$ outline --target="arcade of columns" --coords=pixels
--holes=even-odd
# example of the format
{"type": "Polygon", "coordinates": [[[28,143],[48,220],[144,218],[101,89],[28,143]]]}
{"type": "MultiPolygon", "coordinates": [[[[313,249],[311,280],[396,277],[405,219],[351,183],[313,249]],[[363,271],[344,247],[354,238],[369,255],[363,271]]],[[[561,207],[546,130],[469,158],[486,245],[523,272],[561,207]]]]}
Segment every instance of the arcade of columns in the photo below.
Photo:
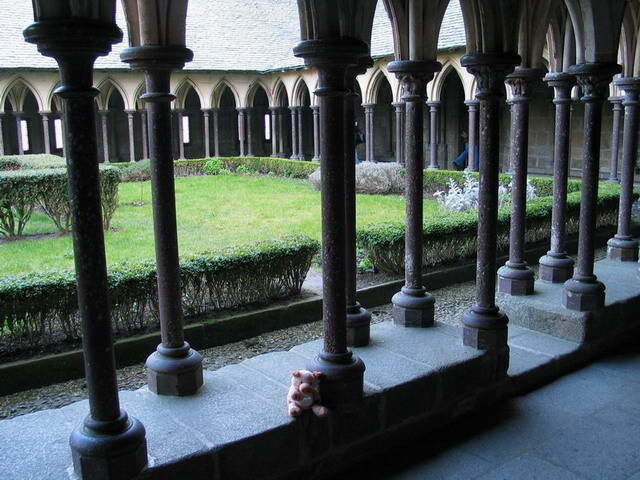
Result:
{"type": "MultiPolygon", "coordinates": [[[[479,150],[480,196],[475,304],[463,315],[463,344],[496,355],[499,375],[505,375],[509,359],[507,340],[508,318],[495,304],[496,289],[512,295],[532,294],[532,273],[523,258],[524,204],[528,147],[527,126],[532,83],[543,80],[542,55],[547,29],[551,24],[550,71],[543,79],[553,89],[556,114],[552,248],[542,260],[541,278],[562,287],[565,308],[577,311],[594,311],[603,308],[606,287],[594,276],[595,223],[602,111],[613,77],[622,70],[617,63],[620,28],[624,21],[625,54],[622,75],[614,81],[625,94],[620,209],[617,235],[609,241],[609,258],[621,261],[638,261],[638,246],[629,233],[634,168],[637,156],[639,68],[635,63],[638,3],[624,0],[522,0],[466,0],[462,2],[468,46],[461,63],[474,77],[479,150]],[[585,107],[582,158],[583,163],[578,257],[575,268],[566,253],[564,224],[568,167],[569,97],[575,82],[580,86],[585,107]],[[498,193],[499,114],[505,82],[511,87],[512,131],[510,155],[514,187],[509,261],[498,271],[496,244],[498,193]]],[[[60,70],[60,86],[55,90],[64,110],[65,153],[68,163],[74,247],[90,413],[70,437],[75,470],[83,478],[132,478],[147,464],[145,429],[119,406],[107,291],[103,233],[100,217],[95,97],[100,93],[92,84],[93,62],[122,38],[113,16],[113,0],[101,0],[102,9],[93,10],[77,2],[60,2],[56,7],[43,0],[34,2],[36,22],[25,30],[25,40],[37,44],[40,52],[57,60],[60,70]]],[[[325,373],[322,389],[323,402],[334,409],[354,405],[362,399],[364,363],[353,354],[348,345],[366,345],[369,339],[367,311],[355,301],[353,275],[354,198],[353,139],[348,127],[352,124],[355,77],[370,64],[369,45],[376,0],[299,0],[302,40],[293,51],[317,72],[316,152],[322,157],[323,346],[311,368],[325,373]]],[[[164,21],[156,21],[141,1],[125,1],[131,47],[122,54],[122,60],[145,75],[146,92],[140,97],[146,106],[162,342],[147,360],[150,390],[160,395],[192,395],[202,386],[202,358],[183,338],[172,156],[171,75],[192,58],[185,44],[186,1],[173,1],[164,21]]],[[[384,0],[395,32],[395,59],[387,67],[398,79],[405,111],[401,131],[406,172],[406,285],[393,297],[394,321],[399,327],[430,327],[434,320],[434,298],[422,283],[423,120],[428,82],[441,67],[436,55],[438,33],[448,0],[384,0]]],[[[244,131],[252,113],[241,106],[238,114],[241,153],[252,153],[251,130],[244,131]]],[[[301,117],[292,113],[292,132],[301,117]]],[[[301,147],[299,137],[291,145],[301,147]]]]}

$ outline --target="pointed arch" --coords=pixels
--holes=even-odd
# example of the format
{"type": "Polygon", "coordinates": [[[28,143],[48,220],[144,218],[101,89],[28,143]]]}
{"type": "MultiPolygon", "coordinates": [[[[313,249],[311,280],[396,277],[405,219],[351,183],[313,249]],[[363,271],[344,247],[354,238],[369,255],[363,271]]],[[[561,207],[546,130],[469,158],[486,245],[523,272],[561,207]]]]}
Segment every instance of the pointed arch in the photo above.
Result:
{"type": "Polygon", "coordinates": [[[190,88],[192,88],[197,95],[200,102],[201,106],[205,106],[205,102],[202,94],[194,81],[189,77],[185,77],[179,84],[176,89],[176,95],[175,108],[181,109],[185,108],[185,101],[190,88]]]}
{"type": "Polygon", "coordinates": [[[144,109],[144,103],[141,99],[141,97],[145,92],[146,94],[146,84],[144,80],[138,84],[138,85],[134,91],[134,97],[133,99],[136,110],[140,110],[144,109]]]}
{"type": "Polygon", "coordinates": [[[378,93],[382,80],[386,80],[391,88],[391,83],[387,77],[386,73],[383,69],[379,68],[370,76],[370,80],[365,90],[363,97],[363,103],[376,103],[378,93]]]}
{"type": "Polygon", "coordinates": [[[289,96],[286,88],[281,78],[278,78],[275,84],[273,90],[272,97],[273,106],[282,107],[287,107],[290,105],[289,96]]]}
{"type": "Polygon", "coordinates": [[[305,92],[309,97],[310,102],[311,100],[311,96],[310,91],[306,82],[302,76],[301,76],[296,79],[294,85],[291,104],[294,106],[304,106],[304,98],[305,92]]]}
{"type": "Polygon", "coordinates": [[[228,88],[232,94],[237,107],[241,106],[240,97],[237,91],[227,79],[221,79],[213,90],[212,95],[211,104],[213,108],[220,108],[220,100],[226,88],[228,88]]]}
{"type": "Polygon", "coordinates": [[[109,100],[114,90],[118,91],[124,102],[125,109],[129,109],[130,104],[130,100],[127,95],[125,90],[117,81],[110,77],[107,77],[100,82],[97,87],[100,91],[100,94],[96,97],[96,101],[100,110],[108,110],[109,100]]]}
{"type": "Polygon", "coordinates": [[[465,97],[469,98],[471,92],[467,90],[464,79],[464,73],[459,63],[451,59],[448,59],[443,66],[440,72],[437,73],[432,83],[428,98],[432,101],[440,101],[442,90],[449,75],[453,74],[457,76],[461,83],[465,92],[465,97]]]}
{"type": "Polygon", "coordinates": [[[8,83],[0,98],[1,103],[0,108],[4,109],[5,102],[8,100],[10,102],[11,106],[14,111],[22,111],[24,102],[27,92],[30,92],[34,97],[38,106],[39,111],[44,111],[44,104],[40,95],[36,88],[29,82],[21,76],[17,76],[12,79],[8,83]]]}
{"type": "Polygon", "coordinates": [[[253,80],[247,92],[245,99],[245,105],[248,107],[252,107],[254,103],[254,99],[256,92],[258,88],[262,88],[267,97],[270,105],[271,103],[271,95],[270,91],[264,83],[260,78],[253,80]]]}

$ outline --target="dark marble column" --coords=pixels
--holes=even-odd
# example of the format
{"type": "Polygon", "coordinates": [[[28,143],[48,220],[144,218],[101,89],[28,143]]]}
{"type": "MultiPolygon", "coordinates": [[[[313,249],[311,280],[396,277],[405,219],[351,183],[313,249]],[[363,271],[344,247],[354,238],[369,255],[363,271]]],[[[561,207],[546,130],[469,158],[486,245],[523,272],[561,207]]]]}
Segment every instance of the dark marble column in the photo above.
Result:
{"type": "Polygon", "coordinates": [[[17,143],[18,155],[24,155],[24,147],[22,137],[22,125],[21,121],[23,112],[12,112],[16,123],[16,135],[17,143]]]}
{"type": "Polygon", "coordinates": [[[623,97],[610,97],[609,101],[613,106],[613,121],[611,139],[611,149],[610,172],[609,177],[607,181],[613,183],[619,183],[618,174],[618,166],[620,127],[623,107],[622,106],[623,97]]]}
{"type": "Polygon", "coordinates": [[[322,401],[326,406],[333,407],[358,404],[362,400],[365,365],[347,347],[346,305],[345,202],[345,135],[349,133],[344,122],[345,96],[348,92],[345,83],[347,69],[357,64],[359,59],[368,54],[368,46],[363,42],[350,38],[341,38],[335,41],[315,40],[301,42],[294,48],[294,55],[305,58],[306,64],[317,68],[319,77],[316,92],[320,109],[320,136],[322,167],[321,195],[322,211],[323,286],[323,310],[324,344],[322,350],[310,366],[310,370],[324,373],[322,384],[322,401]]]}
{"type": "Polygon", "coordinates": [[[237,108],[238,114],[238,129],[239,143],[240,149],[239,156],[242,157],[246,156],[245,144],[246,140],[246,119],[245,108],[239,107],[241,108],[237,108]]]}
{"type": "Polygon", "coordinates": [[[128,124],[129,151],[129,162],[135,162],[135,148],[134,125],[134,118],[135,110],[128,110],[124,112],[127,114],[128,124]]]}
{"type": "Polygon", "coordinates": [[[247,151],[247,156],[254,157],[253,148],[253,107],[246,107],[246,129],[247,151]]]}
{"type": "Polygon", "coordinates": [[[24,36],[29,43],[37,43],[40,54],[56,58],[59,68],[61,85],[55,91],[64,104],[64,115],[68,172],[68,186],[77,289],[78,309],[81,325],[84,365],[89,403],[89,414],[69,437],[75,473],[79,478],[97,480],[134,477],[147,465],[147,453],[144,427],[138,420],[129,416],[120,406],[116,376],[101,207],[95,111],[95,96],[100,92],[93,85],[93,64],[96,58],[108,54],[112,44],[121,41],[122,33],[115,24],[97,20],[90,21],[69,17],[36,22],[25,29],[24,36]]]}
{"type": "Polygon", "coordinates": [[[402,84],[403,92],[402,99],[405,103],[405,169],[405,201],[406,205],[405,224],[405,284],[400,291],[393,296],[393,320],[396,325],[407,327],[431,327],[434,321],[434,297],[424,288],[422,280],[423,258],[423,176],[424,165],[423,144],[423,115],[426,85],[441,67],[440,63],[425,61],[395,61],[388,64],[388,71],[396,74],[402,84]]]}
{"type": "Polygon", "coordinates": [[[625,92],[623,102],[625,115],[624,122],[622,165],[617,234],[608,241],[608,258],[616,260],[634,262],[638,262],[638,243],[631,235],[631,214],[633,199],[633,188],[634,176],[637,159],[638,137],[638,126],[640,83],[640,77],[625,77],[614,80],[614,83],[625,92]]]}
{"type": "Polygon", "coordinates": [[[101,118],[102,136],[103,154],[103,163],[110,163],[109,141],[108,126],[108,120],[109,114],[108,110],[100,110],[99,114],[101,118]]]}
{"type": "Polygon", "coordinates": [[[5,155],[4,139],[3,128],[3,123],[5,114],[4,113],[0,113],[0,155],[5,155]]]}
{"type": "Polygon", "coordinates": [[[287,107],[280,107],[278,115],[278,132],[279,152],[278,156],[282,158],[286,158],[285,147],[285,115],[287,115],[287,107]]]}
{"type": "Polygon", "coordinates": [[[205,158],[210,158],[210,113],[209,109],[202,109],[203,115],[203,119],[204,141],[204,152],[205,158]]]}
{"type": "Polygon", "coordinates": [[[507,330],[508,318],[496,305],[495,299],[497,255],[497,227],[499,172],[499,144],[500,136],[499,113],[503,97],[502,88],[505,78],[520,61],[520,56],[512,54],[470,54],[462,57],[462,64],[477,80],[477,98],[479,105],[479,131],[481,132],[479,146],[479,163],[480,179],[477,246],[476,289],[476,304],[469,310],[463,314],[463,344],[474,348],[493,351],[499,359],[497,374],[506,374],[508,366],[509,352],[507,342],[507,330]]]}
{"type": "Polygon", "coordinates": [[[211,110],[213,117],[213,126],[214,148],[214,155],[216,158],[220,156],[219,147],[219,114],[220,108],[212,108],[211,110]]]}
{"type": "Polygon", "coordinates": [[[573,275],[573,267],[574,263],[567,253],[566,248],[567,190],[569,172],[571,119],[571,91],[575,83],[575,78],[565,73],[548,73],[544,79],[548,85],[554,89],[555,119],[554,154],[554,180],[553,195],[554,201],[552,213],[551,248],[539,261],[539,278],[544,281],[555,283],[563,283],[573,275]]]}
{"type": "Polygon", "coordinates": [[[599,177],[601,128],[603,104],[607,97],[608,87],[614,74],[618,73],[620,68],[617,64],[587,63],[570,67],[568,72],[576,77],[583,92],[582,100],[585,105],[581,196],[578,256],[573,277],[565,282],[563,302],[565,307],[571,310],[582,311],[598,310],[604,307],[605,287],[594,274],[594,258],[597,205],[597,196],[599,177]]]}
{"type": "Polygon", "coordinates": [[[50,126],[50,112],[41,112],[43,132],[44,154],[51,154],[50,126]]]}
{"type": "Polygon", "coordinates": [[[429,141],[430,149],[430,160],[428,168],[430,170],[439,169],[438,156],[438,144],[439,122],[440,101],[426,102],[429,107],[430,117],[430,137],[429,141]]]}
{"type": "Polygon", "coordinates": [[[306,160],[304,152],[304,139],[303,118],[304,110],[305,106],[299,106],[297,109],[297,115],[298,129],[297,127],[298,135],[298,160],[302,160],[302,161],[306,160]]]}
{"type": "Polygon", "coordinates": [[[541,69],[521,68],[516,68],[515,72],[507,76],[506,83],[511,86],[513,95],[510,101],[511,105],[511,121],[512,129],[510,151],[511,164],[513,165],[513,175],[511,185],[511,215],[509,245],[509,258],[504,266],[498,270],[498,288],[500,292],[512,295],[532,295],[534,290],[535,275],[533,270],[529,268],[524,258],[525,240],[526,206],[527,175],[528,169],[529,119],[529,105],[533,88],[540,80],[544,73],[541,69]]]}
{"type": "Polygon", "coordinates": [[[479,170],[477,154],[478,138],[478,100],[468,100],[464,102],[468,109],[468,141],[469,145],[468,164],[465,171],[476,172],[479,170]]]}
{"type": "Polygon", "coordinates": [[[150,134],[150,165],[158,296],[158,308],[160,323],[161,343],[146,361],[149,390],[159,395],[182,396],[195,394],[203,383],[202,356],[185,341],[184,333],[176,211],[174,170],[171,141],[171,103],[176,97],[170,93],[171,70],[182,68],[184,62],[192,58],[191,50],[183,47],[142,46],[125,49],[121,55],[123,61],[129,63],[134,70],[144,70],[147,92],[140,97],[145,103],[148,114],[148,126],[150,134]]]}
{"type": "Polygon", "coordinates": [[[271,117],[270,125],[272,148],[272,152],[271,157],[276,158],[278,157],[278,152],[277,131],[278,131],[277,127],[278,107],[270,107],[271,117]]]}
{"type": "Polygon", "coordinates": [[[405,106],[404,102],[395,102],[391,104],[394,108],[395,114],[395,161],[400,164],[404,165],[404,129],[405,123],[404,118],[405,106]]]}
{"type": "Polygon", "coordinates": [[[365,115],[365,161],[370,162],[375,162],[375,151],[374,118],[375,104],[363,104],[364,111],[365,115]]]}
{"type": "Polygon", "coordinates": [[[291,134],[292,154],[290,159],[294,160],[298,160],[298,141],[297,137],[298,123],[297,119],[298,109],[294,106],[290,106],[289,109],[291,113],[291,134]]]}
{"type": "Polygon", "coordinates": [[[148,150],[148,141],[147,118],[147,114],[145,110],[140,110],[141,119],[142,141],[142,159],[149,159],[148,150]]]}
{"type": "Polygon", "coordinates": [[[313,116],[313,120],[314,142],[314,156],[311,160],[315,162],[320,162],[320,114],[318,105],[311,106],[313,116]]]}

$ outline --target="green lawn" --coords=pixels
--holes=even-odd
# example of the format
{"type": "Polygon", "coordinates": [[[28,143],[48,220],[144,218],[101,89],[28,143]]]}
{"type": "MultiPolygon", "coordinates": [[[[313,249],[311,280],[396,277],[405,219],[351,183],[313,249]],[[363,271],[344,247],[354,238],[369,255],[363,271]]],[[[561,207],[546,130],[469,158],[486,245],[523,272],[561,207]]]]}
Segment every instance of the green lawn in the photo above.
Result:
{"type": "MultiPolygon", "coordinates": [[[[176,180],[179,243],[181,253],[195,253],[228,245],[247,243],[281,236],[289,233],[304,234],[320,240],[320,194],[305,180],[291,180],[265,176],[254,177],[232,175],[180,178],[176,180]]],[[[108,263],[114,263],[134,259],[154,259],[153,232],[150,186],[149,182],[120,184],[120,205],[112,222],[112,230],[105,235],[108,263]],[[144,202],[143,206],[133,206],[133,202],[144,202]]],[[[35,238],[0,244],[0,261],[2,276],[74,266],[71,238],[67,236],[35,238]]],[[[357,200],[358,210],[357,221],[359,226],[404,218],[404,200],[399,196],[382,196],[358,195],[357,200]]],[[[29,234],[56,232],[53,223],[45,217],[35,214],[25,232],[29,234]]],[[[436,201],[425,201],[425,216],[438,211],[436,201]]]]}

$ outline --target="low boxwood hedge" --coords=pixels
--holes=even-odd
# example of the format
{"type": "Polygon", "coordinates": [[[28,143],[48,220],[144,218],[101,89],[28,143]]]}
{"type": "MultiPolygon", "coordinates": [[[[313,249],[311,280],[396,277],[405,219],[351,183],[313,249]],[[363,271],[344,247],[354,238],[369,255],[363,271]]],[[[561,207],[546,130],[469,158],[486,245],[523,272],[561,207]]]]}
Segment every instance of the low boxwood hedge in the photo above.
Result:
{"type": "Polygon", "coordinates": [[[50,154],[28,154],[26,155],[16,155],[0,156],[0,171],[9,170],[29,170],[66,168],[66,164],[65,159],[59,156],[50,154]]]}
{"type": "MultiPolygon", "coordinates": [[[[423,225],[424,244],[423,267],[427,267],[447,263],[474,256],[477,249],[477,211],[466,211],[457,213],[448,213],[426,219],[423,225]]],[[[357,230],[357,244],[374,266],[384,272],[398,274],[404,272],[404,243],[405,227],[402,222],[371,225],[357,230]]],[[[527,203],[526,230],[526,243],[550,239],[553,197],[546,196],[527,203]]],[[[616,225],[619,196],[619,186],[602,183],[599,189],[597,227],[616,225]]],[[[497,242],[499,251],[506,251],[509,243],[510,206],[499,209],[498,220],[498,235],[497,242]]],[[[573,192],[568,195],[568,212],[566,228],[568,233],[575,233],[578,229],[580,201],[580,192],[573,192]]]]}
{"type": "MultiPolygon", "coordinates": [[[[319,242],[302,236],[288,236],[281,239],[187,256],[181,259],[182,302],[185,315],[192,316],[253,303],[261,303],[283,298],[299,293],[314,256],[320,251],[319,242]]],[[[76,281],[74,271],[62,270],[0,279],[0,351],[12,351],[79,339],[81,335],[76,294],[76,281]]],[[[111,313],[114,331],[121,336],[158,328],[156,269],[153,261],[144,261],[135,263],[119,264],[109,268],[108,278],[111,313]]]]}
{"type": "MultiPolygon", "coordinates": [[[[0,234],[6,237],[11,238],[21,235],[35,208],[39,208],[42,212],[50,218],[61,232],[69,232],[70,224],[70,206],[69,202],[67,173],[66,169],[41,169],[37,170],[10,170],[0,171],[0,234]]],[[[118,187],[120,180],[120,174],[118,170],[110,167],[100,167],[101,197],[104,229],[108,229],[118,204],[118,187]]]]}

